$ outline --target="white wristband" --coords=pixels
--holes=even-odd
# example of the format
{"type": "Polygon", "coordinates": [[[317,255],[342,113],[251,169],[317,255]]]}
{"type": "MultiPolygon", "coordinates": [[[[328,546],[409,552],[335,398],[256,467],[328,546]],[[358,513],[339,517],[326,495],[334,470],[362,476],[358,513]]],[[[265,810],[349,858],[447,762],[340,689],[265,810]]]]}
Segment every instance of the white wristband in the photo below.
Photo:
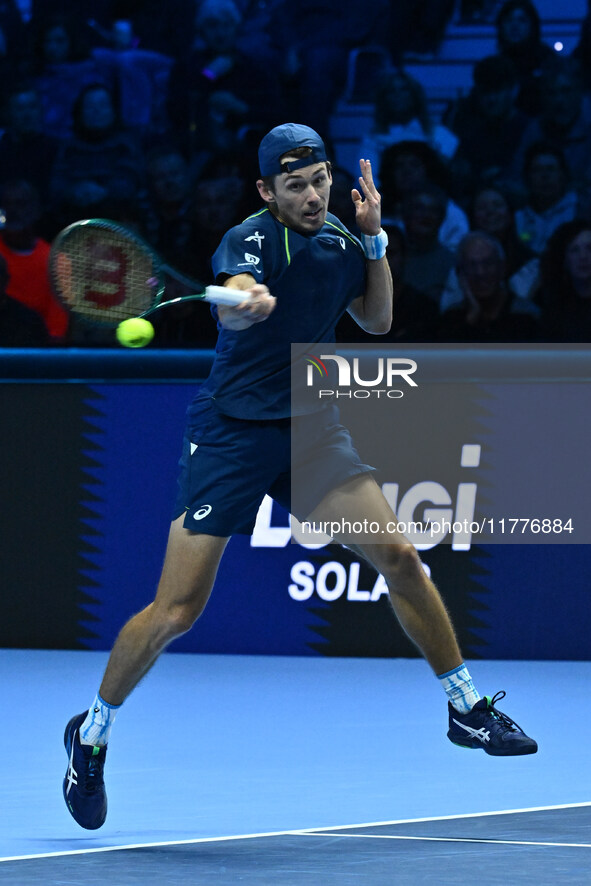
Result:
{"type": "Polygon", "coordinates": [[[361,242],[363,250],[367,259],[372,260],[378,260],[384,257],[386,253],[386,248],[388,244],[388,235],[382,228],[377,235],[369,235],[361,234],[361,242]]]}

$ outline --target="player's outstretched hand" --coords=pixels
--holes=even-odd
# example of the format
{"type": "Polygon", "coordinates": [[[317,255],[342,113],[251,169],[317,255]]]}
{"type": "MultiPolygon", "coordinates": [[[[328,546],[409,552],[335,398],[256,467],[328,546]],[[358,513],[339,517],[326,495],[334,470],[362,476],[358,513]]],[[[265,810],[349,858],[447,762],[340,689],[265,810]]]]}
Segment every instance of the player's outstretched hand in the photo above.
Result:
{"type": "Polygon", "coordinates": [[[360,190],[353,188],[351,195],[355,208],[357,225],[362,233],[371,236],[377,235],[381,227],[381,198],[373,180],[370,160],[359,159],[361,174],[359,178],[360,190]]]}
{"type": "Polygon", "coordinates": [[[235,306],[218,306],[218,315],[223,327],[237,331],[246,329],[255,324],[266,320],[275,308],[277,299],[271,295],[266,284],[255,284],[245,290],[245,301],[235,306]]]}

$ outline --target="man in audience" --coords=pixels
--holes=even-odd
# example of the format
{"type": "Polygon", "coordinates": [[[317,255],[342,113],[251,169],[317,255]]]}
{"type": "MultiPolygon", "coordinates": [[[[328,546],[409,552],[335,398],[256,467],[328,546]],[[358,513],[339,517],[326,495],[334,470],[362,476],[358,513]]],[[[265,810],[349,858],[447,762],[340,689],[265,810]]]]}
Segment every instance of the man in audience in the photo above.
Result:
{"type": "Polygon", "coordinates": [[[535,341],[539,331],[537,308],[528,299],[521,299],[509,292],[505,283],[505,256],[501,245],[496,239],[483,232],[469,232],[461,242],[458,248],[456,267],[464,298],[463,304],[449,309],[443,316],[439,332],[439,339],[446,342],[522,342],[535,341]]]}
{"type": "Polygon", "coordinates": [[[585,215],[588,208],[588,201],[582,198],[570,184],[570,171],[563,153],[559,150],[545,143],[539,143],[531,146],[526,154],[524,165],[524,180],[527,187],[528,197],[526,205],[516,212],[515,219],[518,236],[538,255],[542,253],[551,234],[562,224],[585,215]]]}
{"type": "Polygon", "coordinates": [[[427,185],[410,194],[405,201],[402,213],[407,242],[407,250],[404,274],[404,282],[410,285],[427,296],[438,305],[449,273],[454,263],[453,252],[439,241],[439,231],[445,217],[447,198],[443,191],[435,186],[427,185]]]}

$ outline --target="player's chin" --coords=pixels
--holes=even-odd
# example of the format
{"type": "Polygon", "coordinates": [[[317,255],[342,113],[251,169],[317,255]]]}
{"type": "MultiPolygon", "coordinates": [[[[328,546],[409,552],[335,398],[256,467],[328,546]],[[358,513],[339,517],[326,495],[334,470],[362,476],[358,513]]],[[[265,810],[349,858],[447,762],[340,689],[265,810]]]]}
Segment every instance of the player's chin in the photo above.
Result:
{"type": "Polygon", "coordinates": [[[302,228],[309,231],[316,231],[321,229],[326,220],[326,209],[322,208],[312,213],[304,213],[301,220],[302,228]]]}

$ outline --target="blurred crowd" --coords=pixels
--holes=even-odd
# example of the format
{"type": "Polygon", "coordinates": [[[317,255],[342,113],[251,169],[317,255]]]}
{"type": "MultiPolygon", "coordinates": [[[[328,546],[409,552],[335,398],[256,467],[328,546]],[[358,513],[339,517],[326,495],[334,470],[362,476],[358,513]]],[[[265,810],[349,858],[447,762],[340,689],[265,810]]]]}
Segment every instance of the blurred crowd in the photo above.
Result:
{"type": "MultiPolygon", "coordinates": [[[[314,0],[166,0],[90,0],[82,4],[69,0],[0,0],[0,347],[115,344],[112,334],[73,325],[51,290],[47,269],[50,245],[61,228],[86,217],[110,218],[136,230],[171,266],[196,279],[211,283],[210,259],[225,231],[258,207],[256,149],[262,135],[276,124],[294,119],[317,129],[331,148],[331,117],[348,89],[373,110],[373,120],[359,136],[359,156],[370,158],[382,196],[384,226],[389,235],[388,256],[395,278],[395,322],[385,340],[428,342],[590,342],[591,336],[591,14],[582,24],[577,48],[567,57],[542,41],[539,12],[530,0],[462,2],[464,21],[494,21],[497,52],[475,62],[470,90],[434,119],[424,87],[405,70],[411,60],[435,57],[456,4],[447,0],[314,0]],[[351,85],[351,56],[357,50],[381,60],[379,70],[351,85]]],[[[153,347],[212,347],[217,332],[208,312],[185,307],[160,312],[153,347]]],[[[334,165],[331,210],[356,232],[349,191],[355,184],[355,171],[334,165]]],[[[342,341],[364,341],[361,331],[345,318],[337,331],[342,341]]]]}

